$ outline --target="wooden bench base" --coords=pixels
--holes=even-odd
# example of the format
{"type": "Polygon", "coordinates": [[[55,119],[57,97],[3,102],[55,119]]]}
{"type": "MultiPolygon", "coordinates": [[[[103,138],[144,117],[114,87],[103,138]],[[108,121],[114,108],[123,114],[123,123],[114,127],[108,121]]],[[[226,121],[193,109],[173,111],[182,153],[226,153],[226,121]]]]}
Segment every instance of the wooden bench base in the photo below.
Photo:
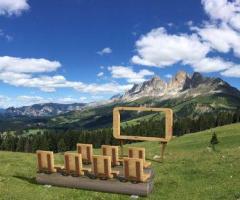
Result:
{"type": "Polygon", "coordinates": [[[59,173],[46,174],[44,173],[38,173],[36,177],[36,181],[40,184],[50,185],[63,187],[76,188],[89,190],[102,192],[115,193],[131,195],[146,196],[152,191],[153,187],[153,178],[154,176],[152,170],[151,173],[151,178],[145,183],[120,182],[119,180],[113,179],[104,180],[94,179],[89,179],[91,178],[85,176],[77,177],[68,176],[64,176],[59,173]]]}

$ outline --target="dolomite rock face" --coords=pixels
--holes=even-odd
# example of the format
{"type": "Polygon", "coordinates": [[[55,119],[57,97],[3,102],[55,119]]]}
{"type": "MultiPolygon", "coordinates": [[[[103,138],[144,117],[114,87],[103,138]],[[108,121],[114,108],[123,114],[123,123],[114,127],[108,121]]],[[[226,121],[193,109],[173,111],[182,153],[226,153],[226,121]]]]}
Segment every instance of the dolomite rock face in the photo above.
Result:
{"type": "Polygon", "coordinates": [[[240,92],[236,88],[232,87],[226,82],[219,78],[205,77],[200,73],[194,72],[191,76],[184,71],[179,71],[169,82],[163,81],[160,77],[156,76],[151,79],[139,84],[134,84],[132,88],[124,93],[123,95],[115,95],[111,100],[118,101],[133,101],[140,98],[145,97],[153,97],[163,99],[168,99],[180,97],[188,97],[208,94],[213,93],[224,93],[231,94],[239,96],[240,92]]]}

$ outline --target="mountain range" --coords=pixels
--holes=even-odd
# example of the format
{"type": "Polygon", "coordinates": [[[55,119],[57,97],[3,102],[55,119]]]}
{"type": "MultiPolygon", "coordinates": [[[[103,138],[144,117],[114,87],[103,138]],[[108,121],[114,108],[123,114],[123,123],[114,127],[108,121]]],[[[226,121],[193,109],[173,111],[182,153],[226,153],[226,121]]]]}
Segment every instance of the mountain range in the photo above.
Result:
{"type": "Polygon", "coordinates": [[[80,110],[87,104],[83,103],[64,104],[52,103],[46,103],[44,104],[36,104],[29,106],[25,106],[17,108],[13,107],[8,108],[4,111],[4,114],[14,116],[19,116],[23,115],[37,117],[42,116],[40,117],[49,116],[53,116],[65,113],[71,111],[76,110],[80,110]]]}
{"type": "Polygon", "coordinates": [[[128,91],[125,94],[113,97],[112,100],[119,101],[133,101],[145,97],[149,97],[158,98],[164,100],[176,98],[180,98],[195,97],[201,95],[207,95],[211,94],[222,93],[231,95],[240,96],[240,92],[237,88],[232,87],[226,82],[219,78],[202,77],[204,76],[196,71],[192,76],[188,75],[185,71],[180,71],[168,82],[166,82],[159,77],[154,77],[150,80],[144,82],[140,84],[136,84],[128,91]]]}
{"type": "MultiPolygon", "coordinates": [[[[18,108],[13,108],[13,107],[6,109],[0,120],[0,126],[12,127],[4,122],[13,123],[19,127],[22,125],[26,127],[33,127],[41,125],[41,127],[62,128],[67,128],[94,129],[104,127],[111,127],[112,119],[112,109],[116,106],[136,106],[159,107],[169,107],[173,109],[175,118],[186,118],[188,117],[192,119],[197,118],[205,113],[230,112],[237,112],[240,108],[240,91],[218,77],[206,77],[197,72],[190,75],[183,71],[179,71],[172,79],[167,82],[156,76],[140,84],[134,84],[132,88],[124,93],[115,95],[110,99],[102,102],[98,102],[87,104],[82,103],[68,104],[57,104],[53,103],[43,104],[37,104],[30,106],[26,106],[18,108]]],[[[145,119],[146,115],[154,119],[155,115],[144,113],[137,113],[131,112],[128,114],[124,113],[122,119],[125,121],[131,121],[132,118],[138,118],[135,120],[140,120],[145,119]]]]}

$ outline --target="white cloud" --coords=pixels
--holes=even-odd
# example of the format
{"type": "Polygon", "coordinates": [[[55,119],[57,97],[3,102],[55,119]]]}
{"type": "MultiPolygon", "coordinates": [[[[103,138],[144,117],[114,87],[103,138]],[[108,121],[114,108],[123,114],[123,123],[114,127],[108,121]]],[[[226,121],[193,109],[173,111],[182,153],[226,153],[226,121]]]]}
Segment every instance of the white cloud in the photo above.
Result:
{"type": "Polygon", "coordinates": [[[194,24],[192,20],[190,20],[186,22],[186,25],[190,27],[194,25],[192,24],[194,24]]]}
{"type": "Polygon", "coordinates": [[[87,84],[77,81],[70,81],[66,80],[64,76],[59,75],[51,76],[44,76],[34,77],[28,74],[14,73],[10,72],[6,72],[4,73],[0,73],[0,80],[11,85],[22,87],[38,88],[46,92],[53,92],[58,88],[71,88],[81,92],[90,93],[114,93],[128,89],[132,86],[130,85],[120,85],[116,83],[112,83],[96,84],[95,83],[87,84]]]}
{"type": "Polygon", "coordinates": [[[112,49],[109,47],[105,47],[107,48],[104,48],[101,50],[96,53],[100,55],[108,54],[112,53],[112,49]]]}
{"type": "Polygon", "coordinates": [[[154,75],[154,72],[145,69],[138,71],[140,72],[134,72],[132,68],[128,67],[120,66],[110,66],[112,67],[108,67],[108,69],[111,73],[113,78],[120,79],[125,79],[130,83],[137,83],[145,81],[145,77],[154,75]]]}
{"type": "Polygon", "coordinates": [[[151,66],[163,68],[177,63],[191,66],[195,71],[204,72],[221,72],[225,70],[225,74],[230,71],[235,71],[236,68],[232,68],[236,65],[232,62],[226,61],[217,54],[217,56],[211,56],[217,53],[229,53],[233,52],[235,57],[240,57],[240,0],[226,1],[228,0],[202,0],[202,3],[206,12],[212,20],[208,21],[204,21],[201,27],[193,26],[193,21],[189,21],[186,23],[190,28],[191,33],[185,34],[170,34],[162,27],[157,28],[152,30],[148,33],[139,38],[136,42],[136,52],[138,53],[131,58],[133,63],[147,66],[151,66]],[[210,53],[215,53],[211,55],[210,53]]]}
{"type": "Polygon", "coordinates": [[[167,24],[169,27],[173,27],[174,25],[174,23],[170,22],[167,24]]]}
{"type": "Polygon", "coordinates": [[[206,25],[205,27],[201,28],[195,28],[195,29],[201,37],[204,40],[209,43],[211,47],[220,52],[226,53],[230,51],[231,50],[233,50],[236,56],[240,57],[240,36],[239,32],[236,31],[231,28],[227,25],[225,24],[221,24],[219,27],[215,25],[206,25]]]}
{"type": "Polygon", "coordinates": [[[223,72],[221,72],[221,75],[228,77],[231,77],[240,78],[240,65],[236,65],[238,66],[235,66],[226,70],[223,72]]]}
{"type": "Polygon", "coordinates": [[[28,10],[30,7],[28,3],[27,4],[27,0],[0,0],[0,15],[6,15],[10,16],[13,15],[19,15],[24,11],[28,10]]]}
{"type": "Polygon", "coordinates": [[[60,66],[61,68],[61,63],[57,61],[50,61],[46,59],[40,58],[42,59],[30,58],[20,58],[14,57],[4,56],[0,58],[0,78],[3,82],[14,86],[21,87],[38,88],[43,91],[48,92],[54,92],[58,88],[71,88],[81,92],[90,93],[99,93],[103,92],[108,93],[113,93],[121,91],[123,92],[132,85],[120,85],[116,83],[111,83],[98,84],[92,83],[86,84],[79,81],[68,81],[64,76],[60,75],[54,75],[50,76],[45,74],[49,72],[55,72],[60,66]]]}
{"type": "Polygon", "coordinates": [[[229,24],[233,27],[240,30],[240,1],[238,0],[234,0],[230,1],[226,0],[202,0],[202,3],[204,7],[205,12],[207,13],[212,20],[219,20],[222,22],[228,23],[229,24]]]}
{"type": "Polygon", "coordinates": [[[13,39],[13,37],[7,34],[1,29],[0,30],[0,37],[6,39],[8,41],[12,41],[13,39]]]}
{"type": "Polygon", "coordinates": [[[87,99],[87,97],[83,96],[78,99],[82,102],[85,102],[87,99]]]}
{"type": "Polygon", "coordinates": [[[96,75],[99,77],[103,76],[105,74],[102,72],[100,72],[96,75]]]}
{"type": "Polygon", "coordinates": [[[171,79],[172,78],[172,74],[168,74],[164,75],[166,78],[171,79]]]}
{"type": "Polygon", "coordinates": [[[34,58],[23,58],[15,57],[4,56],[0,57],[0,71],[4,71],[20,73],[32,73],[49,72],[57,70],[61,66],[60,62],[56,61],[50,61],[46,59],[42,58],[38,59],[34,58]]]}
{"type": "Polygon", "coordinates": [[[200,60],[195,63],[192,63],[192,65],[195,71],[208,73],[209,72],[216,72],[224,70],[229,68],[233,66],[233,63],[224,61],[224,60],[219,57],[214,57],[216,58],[204,58],[200,60]]]}
{"type": "Polygon", "coordinates": [[[164,28],[161,27],[156,29],[151,30],[150,32],[143,36],[136,42],[136,46],[138,55],[132,56],[132,62],[136,64],[146,65],[148,66],[165,67],[182,61],[189,62],[193,62],[204,58],[209,51],[210,50],[209,46],[204,43],[200,42],[199,38],[196,34],[188,35],[184,34],[176,35],[172,35],[168,34],[164,28]]]}
{"type": "Polygon", "coordinates": [[[0,108],[7,108],[12,106],[16,107],[33,105],[33,104],[52,103],[68,104],[75,103],[79,103],[86,102],[87,98],[83,96],[79,97],[80,98],[75,97],[75,98],[69,96],[60,98],[61,97],[56,98],[44,97],[39,96],[35,96],[23,95],[14,97],[10,97],[2,95],[0,95],[0,108]]]}
{"type": "Polygon", "coordinates": [[[24,95],[20,96],[17,96],[16,98],[17,102],[18,102],[20,103],[16,106],[30,105],[43,103],[47,103],[51,101],[50,99],[46,99],[42,97],[38,96],[31,96],[24,95]]]}

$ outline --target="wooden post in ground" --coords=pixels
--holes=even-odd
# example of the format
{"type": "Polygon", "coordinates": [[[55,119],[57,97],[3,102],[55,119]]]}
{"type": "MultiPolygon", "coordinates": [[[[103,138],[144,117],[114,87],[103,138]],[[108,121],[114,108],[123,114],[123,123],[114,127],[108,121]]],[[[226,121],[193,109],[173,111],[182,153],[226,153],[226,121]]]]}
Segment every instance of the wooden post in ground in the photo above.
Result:
{"type": "Polygon", "coordinates": [[[121,158],[125,157],[124,156],[124,152],[123,145],[124,144],[123,140],[120,140],[120,150],[121,158]]]}
{"type": "Polygon", "coordinates": [[[161,152],[160,156],[161,154],[160,158],[163,163],[164,158],[164,154],[166,146],[167,146],[167,142],[160,142],[160,147],[161,145],[160,149],[161,147],[161,152]]]}

